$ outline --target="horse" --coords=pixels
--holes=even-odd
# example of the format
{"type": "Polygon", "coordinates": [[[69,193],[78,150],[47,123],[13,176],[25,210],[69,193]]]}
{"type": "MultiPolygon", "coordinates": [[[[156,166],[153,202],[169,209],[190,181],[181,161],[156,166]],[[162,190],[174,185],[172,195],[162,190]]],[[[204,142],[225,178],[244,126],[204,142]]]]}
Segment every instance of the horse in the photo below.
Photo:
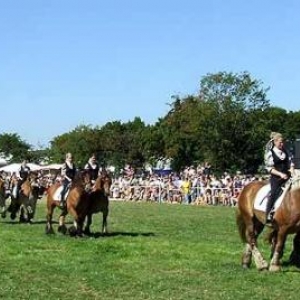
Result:
{"type": "Polygon", "coordinates": [[[92,215],[102,211],[103,216],[102,223],[102,234],[107,233],[107,219],[109,211],[109,200],[110,190],[112,183],[112,179],[106,171],[102,171],[97,178],[90,192],[88,197],[89,201],[88,210],[86,218],[86,223],[84,233],[88,235],[91,234],[90,227],[92,223],[92,215]]]}
{"type": "Polygon", "coordinates": [[[82,236],[83,226],[84,220],[86,216],[87,212],[87,208],[88,194],[86,190],[86,185],[90,184],[90,178],[88,172],[84,171],[78,171],[75,176],[67,192],[66,197],[66,206],[62,208],[60,206],[60,196],[62,185],[58,182],[57,182],[50,186],[48,190],[47,201],[46,232],[46,234],[53,234],[54,230],[52,224],[53,214],[56,207],[60,207],[62,211],[59,217],[59,223],[58,232],[66,234],[68,230],[65,224],[65,218],[68,213],[72,215],[74,219],[74,227],[69,229],[70,234],[80,236],[82,236]]]}
{"type": "Polygon", "coordinates": [[[254,207],[255,199],[259,192],[263,188],[267,188],[267,182],[263,181],[254,181],[245,186],[240,193],[238,200],[236,214],[236,220],[240,236],[245,245],[242,257],[242,264],[243,268],[249,268],[253,257],[257,270],[267,270],[276,272],[281,270],[281,259],[283,255],[284,247],[287,235],[291,234],[295,234],[293,241],[293,247],[289,262],[298,266],[300,265],[300,178],[289,179],[281,196],[282,201],[276,210],[273,219],[273,223],[270,231],[268,235],[268,239],[271,245],[271,260],[269,266],[258,248],[257,240],[265,225],[265,212],[261,211],[254,207]]]}
{"type": "Polygon", "coordinates": [[[15,186],[11,195],[11,203],[8,210],[11,214],[11,218],[13,221],[16,217],[18,212],[20,212],[19,221],[21,223],[31,223],[33,218],[35,214],[37,201],[39,197],[39,193],[38,174],[34,172],[31,172],[28,177],[20,186],[18,193],[15,191],[17,182],[14,183],[15,186]]]}
{"type": "Polygon", "coordinates": [[[5,181],[1,176],[0,178],[0,203],[1,213],[1,217],[4,218],[6,217],[6,206],[5,201],[8,196],[6,192],[5,181]]]}

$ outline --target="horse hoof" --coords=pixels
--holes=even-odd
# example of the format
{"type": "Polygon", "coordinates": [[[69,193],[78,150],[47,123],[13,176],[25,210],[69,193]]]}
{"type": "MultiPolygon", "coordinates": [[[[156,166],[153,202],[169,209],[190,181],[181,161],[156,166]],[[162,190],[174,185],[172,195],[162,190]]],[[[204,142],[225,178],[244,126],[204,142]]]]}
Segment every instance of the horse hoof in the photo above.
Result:
{"type": "Polygon", "coordinates": [[[11,220],[15,220],[16,216],[16,214],[12,213],[10,216],[11,220]]]}
{"type": "Polygon", "coordinates": [[[1,216],[2,218],[6,218],[6,213],[4,212],[5,213],[1,213],[1,216]]]}
{"type": "Polygon", "coordinates": [[[72,226],[70,227],[69,227],[68,231],[69,235],[73,237],[76,236],[77,236],[78,233],[76,228],[74,227],[76,226],[72,226]]]}
{"type": "Polygon", "coordinates": [[[58,228],[58,232],[59,232],[65,235],[67,232],[67,227],[64,225],[60,225],[58,228]]]}
{"type": "Polygon", "coordinates": [[[91,234],[91,233],[90,229],[86,228],[85,228],[83,232],[85,235],[90,236],[91,234]]]}
{"type": "Polygon", "coordinates": [[[45,233],[48,234],[55,234],[55,233],[52,227],[49,228],[48,225],[45,230],[45,233]]]}
{"type": "Polygon", "coordinates": [[[242,264],[242,269],[247,270],[251,267],[247,264],[242,264]]]}
{"type": "Polygon", "coordinates": [[[281,266],[279,265],[270,265],[269,270],[271,272],[277,272],[281,271],[281,266]]]}

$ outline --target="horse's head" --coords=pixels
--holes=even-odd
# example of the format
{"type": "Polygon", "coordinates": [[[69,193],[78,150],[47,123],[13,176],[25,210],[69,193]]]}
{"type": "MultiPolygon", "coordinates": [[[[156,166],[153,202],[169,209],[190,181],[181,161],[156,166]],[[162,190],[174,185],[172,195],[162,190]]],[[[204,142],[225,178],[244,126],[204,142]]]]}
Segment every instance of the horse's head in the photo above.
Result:
{"type": "Polygon", "coordinates": [[[85,189],[89,186],[91,185],[91,180],[89,172],[86,170],[82,170],[77,172],[73,180],[72,185],[74,187],[81,187],[85,189]]]}
{"type": "Polygon", "coordinates": [[[110,192],[110,190],[112,182],[110,175],[105,171],[105,172],[102,171],[99,175],[95,182],[93,189],[93,191],[95,191],[99,190],[103,191],[106,196],[109,196],[110,192]]]}

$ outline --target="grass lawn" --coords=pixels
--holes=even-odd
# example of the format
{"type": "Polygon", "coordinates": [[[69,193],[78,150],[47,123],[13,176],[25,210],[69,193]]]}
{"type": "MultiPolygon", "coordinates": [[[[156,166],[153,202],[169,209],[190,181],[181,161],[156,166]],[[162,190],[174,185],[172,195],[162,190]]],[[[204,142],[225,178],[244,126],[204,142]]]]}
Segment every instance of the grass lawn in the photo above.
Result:
{"type": "MultiPolygon", "coordinates": [[[[30,225],[19,224],[3,218],[0,224],[0,237],[1,241],[0,252],[0,299],[85,299],[204,299],[260,299],[299,299],[298,293],[300,277],[299,270],[293,267],[284,267],[283,272],[278,273],[258,272],[253,265],[250,270],[244,271],[239,264],[243,247],[240,241],[235,224],[235,209],[227,207],[207,207],[145,203],[111,202],[111,209],[108,221],[110,235],[103,237],[73,238],[59,234],[48,236],[44,234],[46,209],[44,203],[39,203],[37,216],[34,224],[30,225]]],[[[103,216],[99,214],[94,217],[93,231],[100,231],[100,221],[103,216]]],[[[269,257],[269,247],[260,237],[260,245],[265,258],[269,257]]],[[[291,238],[289,237],[284,258],[286,260],[291,250],[291,238]]]]}

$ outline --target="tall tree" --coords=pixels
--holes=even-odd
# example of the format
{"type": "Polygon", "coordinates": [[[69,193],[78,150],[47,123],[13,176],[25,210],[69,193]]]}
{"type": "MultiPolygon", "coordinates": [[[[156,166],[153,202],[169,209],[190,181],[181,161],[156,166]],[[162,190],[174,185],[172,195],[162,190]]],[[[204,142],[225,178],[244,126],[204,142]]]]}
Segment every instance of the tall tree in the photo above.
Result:
{"type": "Polygon", "coordinates": [[[0,153],[1,153],[6,157],[10,158],[10,162],[19,162],[23,160],[24,159],[31,159],[31,155],[30,151],[32,146],[23,140],[21,138],[17,133],[2,133],[4,134],[0,134],[0,153]]]}

